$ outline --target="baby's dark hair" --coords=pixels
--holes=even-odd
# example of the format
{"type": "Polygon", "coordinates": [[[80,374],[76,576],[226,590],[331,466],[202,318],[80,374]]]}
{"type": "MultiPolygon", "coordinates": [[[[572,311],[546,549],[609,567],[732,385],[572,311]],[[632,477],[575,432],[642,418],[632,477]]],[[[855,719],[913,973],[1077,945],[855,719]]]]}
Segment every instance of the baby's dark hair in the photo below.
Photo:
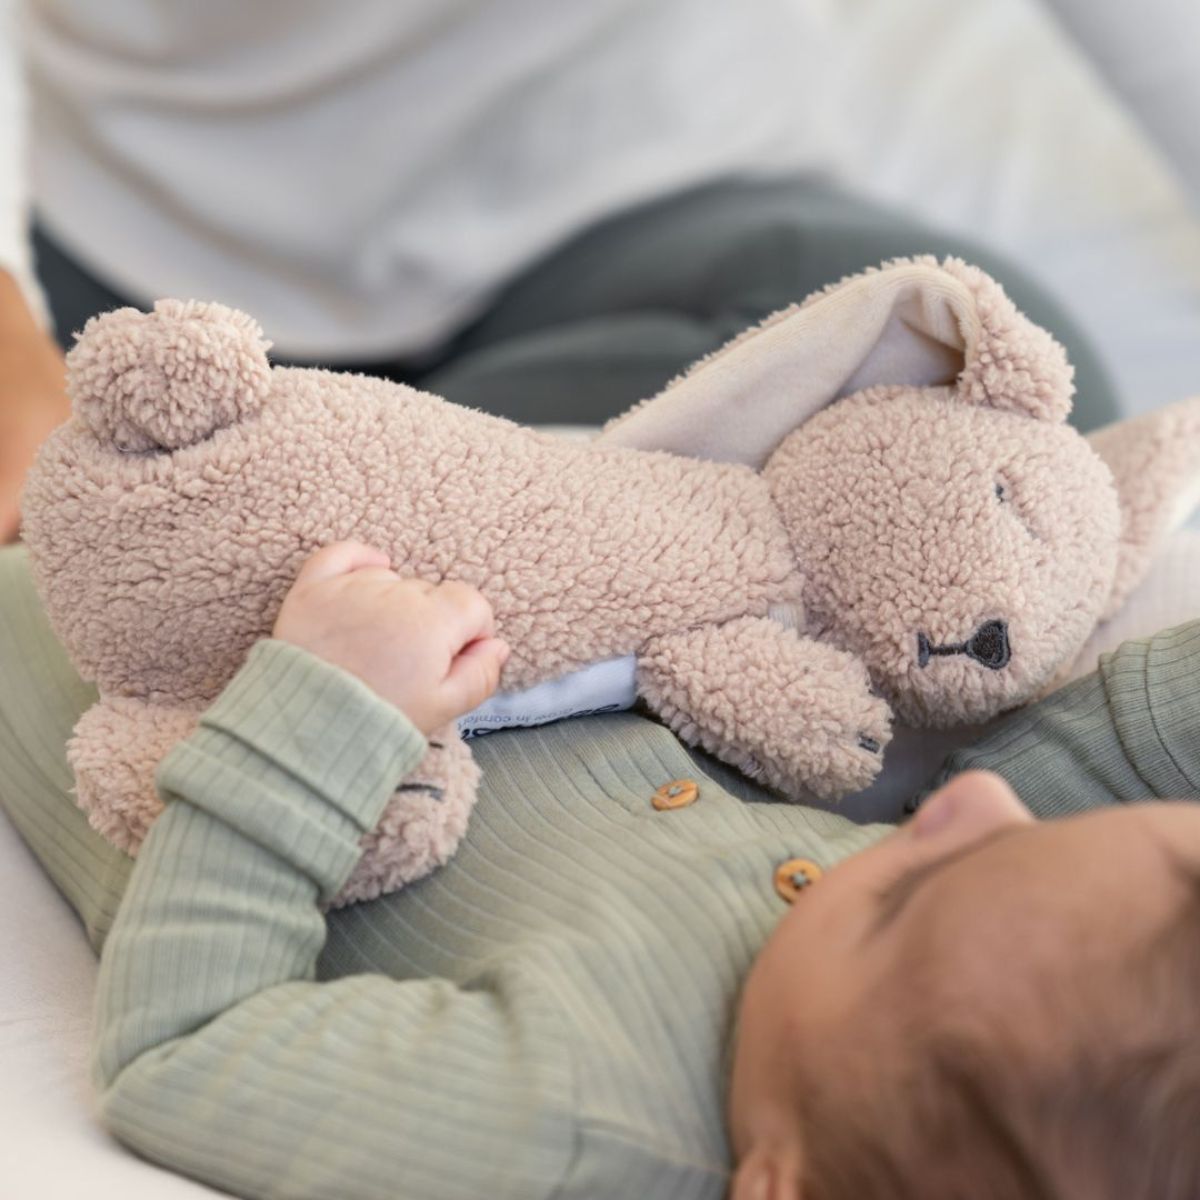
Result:
{"type": "Polygon", "coordinates": [[[802,1095],[802,1116],[806,1162],[804,1200],[1149,1200],[1198,1200],[1200,1185],[1200,882],[1192,877],[1183,904],[1135,957],[1090,979],[1077,978],[1036,995],[1052,1034],[1031,1045],[1016,1020],[1002,1015],[907,1013],[904,1017],[906,1055],[885,1069],[874,1063],[867,1069],[854,1111],[809,1086],[802,1095]]]}

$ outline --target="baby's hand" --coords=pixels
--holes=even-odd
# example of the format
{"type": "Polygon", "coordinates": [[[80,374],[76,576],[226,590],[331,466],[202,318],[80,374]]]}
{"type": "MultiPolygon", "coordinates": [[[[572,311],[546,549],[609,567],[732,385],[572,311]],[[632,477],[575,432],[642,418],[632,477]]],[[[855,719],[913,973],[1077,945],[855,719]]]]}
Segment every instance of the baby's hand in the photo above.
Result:
{"type": "Polygon", "coordinates": [[[272,633],[274,638],[293,643],[356,676],[403,712],[426,735],[481,704],[497,687],[500,671],[510,651],[506,643],[494,636],[493,613],[487,600],[474,587],[456,582],[433,584],[396,575],[383,552],[359,543],[341,541],[319,550],[306,562],[284,600],[272,633]]]}

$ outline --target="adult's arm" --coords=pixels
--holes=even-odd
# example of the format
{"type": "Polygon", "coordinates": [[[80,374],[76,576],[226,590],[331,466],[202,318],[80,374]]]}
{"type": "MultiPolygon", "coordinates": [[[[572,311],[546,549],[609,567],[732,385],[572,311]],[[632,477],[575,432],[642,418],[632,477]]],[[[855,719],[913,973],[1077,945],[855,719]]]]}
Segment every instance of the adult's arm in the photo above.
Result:
{"type": "Polygon", "coordinates": [[[19,491],[38,445],[68,414],[61,353],[46,331],[31,267],[28,232],[29,208],[26,161],[26,105],[19,53],[18,0],[0,0],[0,544],[12,539],[17,532],[19,491]]]}
{"type": "Polygon", "coordinates": [[[144,844],[101,960],[93,1072],[104,1120],[117,1136],[148,1158],[242,1196],[303,1197],[539,1197],[553,1191],[570,1153],[570,1085],[551,1013],[500,984],[465,991],[444,980],[397,982],[376,974],[313,982],[326,925],[318,904],[336,895],[359,856],[358,838],[376,822],[396,782],[418,762],[426,743],[406,717],[357,679],[288,643],[261,641],[194,734],[163,761],[157,781],[167,805],[144,844]]]}
{"type": "Polygon", "coordinates": [[[1188,189],[1193,204],[1200,212],[1200,5],[1194,0],[1140,0],[1136,5],[1117,0],[1047,0],[1050,8],[1165,154],[1188,189]]]}
{"type": "Polygon", "coordinates": [[[1200,799],[1200,619],[1148,637],[1123,643],[1115,652],[1102,656],[1098,670],[1008,718],[981,741],[952,755],[934,786],[965,769],[990,769],[1004,776],[1035,813],[1049,818],[1123,802],[1160,798],[1200,799]]]}
{"type": "Polygon", "coordinates": [[[19,0],[0,0],[0,269],[11,275],[31,298],[34,294],[30,270],[29,240],[27,235],[29,199],[26,140],[26,121],[27,105],[20,54],[19,19],[19,0]]]}
{"type": "Polygon", "coordinates": [[[28,470],[42,441],[69,415],[63,356],[46,330],[40,326],[16,277],[0,268],[0,544],[10,541],[17,535],[19,520],[19,496],[28,470]]]}

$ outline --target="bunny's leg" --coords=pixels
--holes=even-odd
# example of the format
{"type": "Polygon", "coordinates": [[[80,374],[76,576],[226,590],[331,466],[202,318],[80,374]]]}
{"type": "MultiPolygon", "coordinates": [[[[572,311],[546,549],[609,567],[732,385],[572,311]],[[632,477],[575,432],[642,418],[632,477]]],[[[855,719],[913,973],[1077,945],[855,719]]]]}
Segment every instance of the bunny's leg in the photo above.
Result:
{"type": "MultiPolygon", "coordinates": [[[[81,717],[67,751],[75,775],[77,800],[93,827],[118,848],[135,855],[163,805],[155,786],[156,768],[171,748],[194,730],[200,714],[122,698],[103,698],[81,717]]],[[[479,772],[468,748],[452,726],[430,737],[429,750],[410,776],[401,781],[376,827],[362,838],[363,855],[333,906],[369,899],[418,879],[444,863],[458,846],[475,800],[479,772]]]]}
{"type": "Polygon", "coordinates": [[[743,617],[726,623],[651,638],[639,654],[638,685],[640,695],[686,743],[696,745],[789,795],[806,791],[823,800],[835,799],[867,786],[881,769],[883,749],[890,739],[890,711],[885,701],[872,693],[865,667],[851,654],[802,636],[767,618],[743,617]]]}
{"type": "Polygon", "coordinates": [[[135,857],[149,829],[164,806],[154,784],[156,767],[169,750],[196,728],[198,712],[149,704],[140,700],[118,697],[103,697],[79,718],[67,747],[68,760],[74,772],[76,802],[87,815],[89,824],[111,844],[135,857]]]}
{"type": "Polygon", "coordinates": [[[467,827],[468,818],[476,800],[479,770],[469,749],[452,725],[431,735],[428,752],[411,774],[401,783],[389,801],[377,826],[362,838],[363,855],[340,894],[334,899],[333,907],[373,898],[419,879],[446,862],[454,852],[467,827]]]}

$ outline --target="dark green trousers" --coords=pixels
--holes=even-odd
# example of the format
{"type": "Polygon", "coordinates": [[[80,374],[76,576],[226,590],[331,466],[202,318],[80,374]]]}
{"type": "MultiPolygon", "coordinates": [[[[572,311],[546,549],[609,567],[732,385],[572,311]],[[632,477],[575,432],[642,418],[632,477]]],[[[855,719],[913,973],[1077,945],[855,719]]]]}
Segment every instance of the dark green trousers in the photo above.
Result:
{"type": "MultiPolygon", "coordinates": [[[[658,390],[674,376],[750,324],[832,282],[887,259],[924,253],[960,255],[998,278],[1021,309],[1063,342],[1076,369],[1077,394],[1074,423],[1085,431],[1117,418],[1119,406],[1107,371],[1085,334],[1045,287],[984,246],[931,230],[913,218],[849,194],[822,180],[803,178],[774,181],[727,181],[672,196],[605,220],[554,251],[504,288],[480,317],[418,363],[407,361],[321,363],[389,376],[467,405],[525,422],[598,424],[658,390]]],[[[146,304],[155,297],[121,297],[39,232],[35,238],[40,276],[64,340],[96,312],[127,303],[146,304]]]]}

